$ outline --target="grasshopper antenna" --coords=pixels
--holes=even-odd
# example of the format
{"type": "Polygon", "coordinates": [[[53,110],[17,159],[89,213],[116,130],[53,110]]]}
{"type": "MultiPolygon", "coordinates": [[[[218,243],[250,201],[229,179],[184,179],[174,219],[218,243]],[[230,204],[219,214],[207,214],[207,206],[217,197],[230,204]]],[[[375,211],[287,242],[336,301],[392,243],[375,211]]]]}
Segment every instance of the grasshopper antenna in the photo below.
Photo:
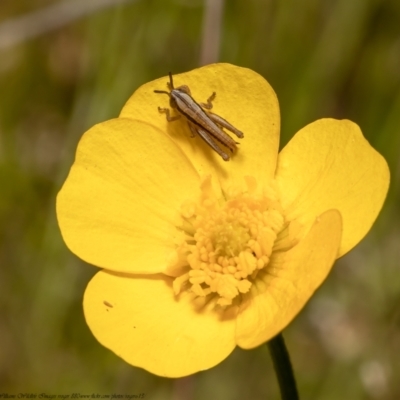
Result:
{"type": "MultiPolygon", "coordinates": [[[[174,88],[172,74],[170,71],[169,74],[170,81],[167,85],[169,90],[173,90],[174,88]]],[[[154,90],[154,93],[160,93],[167,94],[170,98],[170,93],[166,91],[158,90],[154,90]]]]}
{"type": "Polygon", "coordinates": [[[169,85],[169,89],[171,90],[174,89],[172,74],[173,73],[169,72],[170,81],[169,85]]]}

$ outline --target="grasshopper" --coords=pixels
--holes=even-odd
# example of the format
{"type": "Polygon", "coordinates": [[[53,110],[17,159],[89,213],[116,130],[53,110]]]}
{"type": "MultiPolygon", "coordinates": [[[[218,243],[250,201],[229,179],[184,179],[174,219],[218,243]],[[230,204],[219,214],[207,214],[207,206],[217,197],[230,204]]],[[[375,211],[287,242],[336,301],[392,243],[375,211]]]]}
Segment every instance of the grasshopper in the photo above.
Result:
{"type": "Polygon", "coordinates": [[[169,73],[170,80],[167,84],[169,91],[158,90],[154,90],[155,93],[160,93],[167,94],[170,99],[170,107],[177,110],[179,114],[174,116],[170,116],[170,109],[166,108],[158,107],[159,112],[166,114],[166,118],[169,122],[177,120],[183,115],[186,119],[193,137],[197,134],[215,151],[221,156],[224,161],[229,161],[230,157],[227,153],[223,151],[215,141],[216,140],[228,148],[232,153],[237,149],[236,142],[222,129],[225,128],[233,133],[240,138],[244,137],[243,133],[237,129],[224,119],[210,111],[212,108],[212,102],[215,98],[216,94],[214,91],[208,99],[206,103],[197,103],[191,95],[188,85],[184,85],[174,88],[172,74],[169,73]]]}

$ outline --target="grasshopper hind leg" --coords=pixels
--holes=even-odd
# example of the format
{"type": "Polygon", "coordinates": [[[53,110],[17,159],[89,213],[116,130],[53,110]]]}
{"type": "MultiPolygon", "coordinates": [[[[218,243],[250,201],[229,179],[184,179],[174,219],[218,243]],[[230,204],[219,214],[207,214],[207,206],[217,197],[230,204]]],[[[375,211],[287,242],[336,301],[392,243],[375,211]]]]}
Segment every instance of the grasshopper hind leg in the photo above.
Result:
{"type": "Polygon", "coordinates": [[[229,161],[230,158],[228,154],[227,154],[219,147],[208,133],[204,130],[203,129],[188,122],[188,125],[192,133],[193,137],[197,134],[216,152],[221,156],[224,161],[229,161]]]}
{"type": "Polygon", "coordinates": [[[243,138],[244,136],[243,132],[242,132],[236,128],[223,118],[218,115],[213,113],[207,110],[207,114],[211,120],[219,126],[228,130],[233,133],[239,138],[243,138]]]}

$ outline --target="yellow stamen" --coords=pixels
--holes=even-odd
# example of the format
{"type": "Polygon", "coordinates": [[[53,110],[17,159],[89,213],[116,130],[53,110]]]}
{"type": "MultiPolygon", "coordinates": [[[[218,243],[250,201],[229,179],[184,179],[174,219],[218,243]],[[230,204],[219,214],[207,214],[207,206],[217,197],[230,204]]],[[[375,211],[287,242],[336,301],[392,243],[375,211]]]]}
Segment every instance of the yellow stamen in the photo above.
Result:
{"type": "Polygon", "coordinates": [[[246,178],[247,191],[241,192],[237,189],[232,189],[226,193],[228,199],[223,201],[215,196],[211,184],[211,177],[207,177],[201,185],[202,192],[199,201],[186,200],[182,206],[181,215],[183,222],[180,228],[185,232],[186,244],[178,247],[188,252],[186,256],[187,264],[182,275],[175,279],[173,285],[174,293],[178,294],[183,290],[189,290],[197,296],[203,298],[216,297],[216,304],[225,307],[231,305],[240,295],[248,292],[255,282],[256,286],[262,285],[257,278],[259,270],[266,271],[271,260],[271,256],[276,247],[280,248],[295,245],[294,237],[288,234],[288,224],[285,220],[275,189],[272,187],[265,191],[263,195],[256,194],[256,183],[254,179],[246,178]]]}

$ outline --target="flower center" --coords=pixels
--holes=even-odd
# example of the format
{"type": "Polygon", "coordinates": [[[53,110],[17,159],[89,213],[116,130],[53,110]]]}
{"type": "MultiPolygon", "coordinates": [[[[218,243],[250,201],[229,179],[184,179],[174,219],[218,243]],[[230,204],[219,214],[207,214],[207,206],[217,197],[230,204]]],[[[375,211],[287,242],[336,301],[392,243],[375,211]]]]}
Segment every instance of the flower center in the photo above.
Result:
{"type": "Polygon", "coordinates": [[[185,260],[182,273],[174,281],[173,286],[176,296],[183,290],[187,290],[202,298],[215,298],[218,305],[223,306],[228,306],[242,294],[247,293],[257,278],[258,273],[267,267],[276,244],[278,236],[288,224],[286,223],[275,191],[271,188],[261,196],[255,194],[255,185],[253,179],[247,178],[248,191],[242,193],[230,194],[229,199],[221,201],[214,194],[209,176],[202,184],[202,194],[198,201],[186,201],[181,209],[181,215],[184,222],[182,228],[185,234],[185,242],[179,247],[180,258],[185,260]]]}

